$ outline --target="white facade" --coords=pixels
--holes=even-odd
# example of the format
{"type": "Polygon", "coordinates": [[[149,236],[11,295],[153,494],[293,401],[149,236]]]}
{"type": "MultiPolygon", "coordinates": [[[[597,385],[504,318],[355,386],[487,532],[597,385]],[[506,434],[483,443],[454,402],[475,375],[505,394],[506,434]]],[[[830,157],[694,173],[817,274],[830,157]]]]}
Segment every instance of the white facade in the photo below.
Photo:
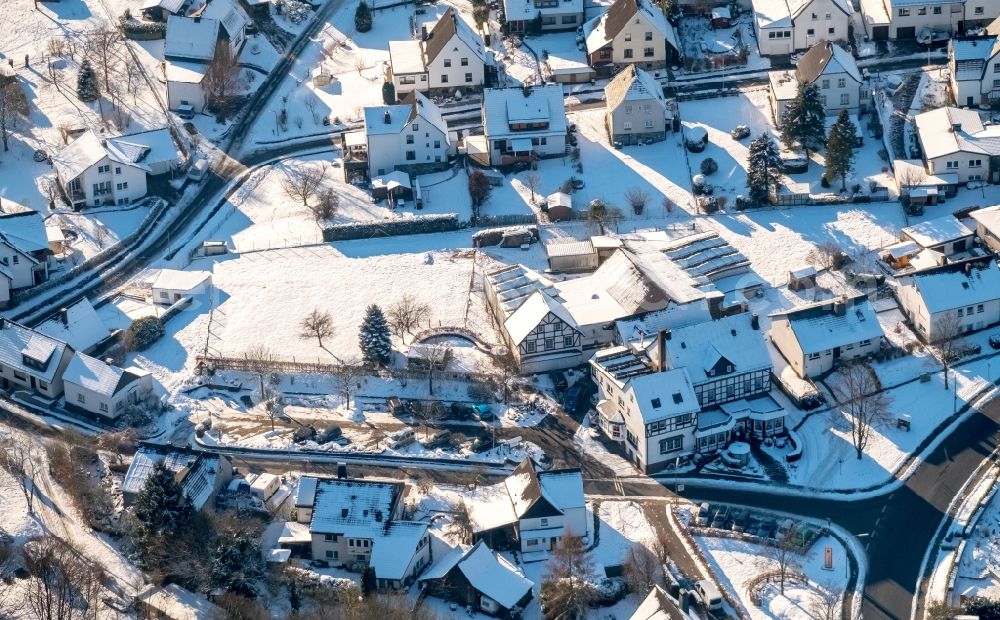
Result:
{"type": "Polygon", "coordinates": [[[64,190],[73,205],[82,203],[83,206],[126,205],[136,201],[145,196],[147,192],[146,175],[143,170],[111,161],[109,157],[104,157],[95,164],[87,168],[78,177],[63,182],[64,190]]]}
{"type": "Polygon", "coordinates": [[[943,107],[916,115],[915,120],[917,134],[924,156],[927,169],[930,174],[936,176],[950,173],[956,175],[959,184],[975,181],[1000,181],[1000,170],[991,169],[991,159],[1000,155],[1000,127],[993,125],[985,126],[977,111],[952,107],[943,107]]]}
{"type": "Polygon", "coordinates": [[[898,280],[897,294],[901,307],[921,338],[928,342],[934,342],[943,336],[948,337],[983,329],[1000,322],[1000,271],[991,259],[986,265],[967,263],[955,264],[902,277],[898,280]]]}
{"type": "Polygon", "coordinates": [[[128,406],[139,403],[152,389],[152,375],[148,372],[133,368],[123,370],[81,353],[76,353],[66,368],[63,378],[66,404],[83,410],[109,420],[118,418],[128,406]]]}
{"type": "Polygon", "coordinates": [[[415,170],[438,167],[447,164],[451,146],[448,139],[447,128],[438,108],[418,91],[409,96],[411,102],[397,105],[366,107],[364,111],[369,173],[370,178],[381,176],[397,170],[415,170]]]}
{"type": "Polygon", "coordinates": [[[201,113],[206,105],[206,97],[203,87],[203,81],[208,65],[195,63],[175,61],[165,61],[165,75],[169,109],[177,110],[184,105],[190,105],[196,113],[201,113]]]}
{"type": "Polygon", "coordinates": [[[546,157],[561,156],[566,153],[566,138],[567,124],[562,87],[556,84],[518,88],[484,89],[483,121],[491,165],[505,165],[515,162],[517,157],[546,157]]]}
{"type": "Polygon", "coordinates": [[[420,41],[390,41],[389,46],[390,58],[389,71],[397,99],[402,99],[405,94],[415,91],[426,93],[430,91],[477,90],[484,85],[486,78],[486,67],[489,57],[482,39],[453,9],[449,7],[430,31],[423,30],[420,41]]]}
{"type": "MultiPolygon", "coordinates": [[[[1000,98],[1000,38],[996,33],[981,37],[965,37],[953,39],[949,42],[949,71],[952,90],[957,104],[964,107],[976,107],[984,103],[1000,98]]],[[[990,30],[995,28],[992,24],[990,30]]]]}
{"type": "Polygon", "coordinates": [[[754,23],[760,55],[787,55],[810,47],[823,41],[835,41],[848,39],[848,28],[853,10],[849,3],[836,0],[753,0],[754,23]]]}
{"type": "Polygon", "coordinates": [[[916,33],[925,28],[934,31],[944,31],[953,33],[957,30],[959,23],[965,19],[965,9],[963,0],[952,1],[916,0],[883,0],[890,19],[889,34],[890,39],[911,39],[915,38],[916,33]]]}
{"type": "Polygon", "coordinates": [[[209,290],[212,284],[211,273],[206,271],[183,271],[168,269],[162,269],[152,284],[152,298],[154,303],[170,305],[179,301],[184,297],[203,294],[209,290]]]}

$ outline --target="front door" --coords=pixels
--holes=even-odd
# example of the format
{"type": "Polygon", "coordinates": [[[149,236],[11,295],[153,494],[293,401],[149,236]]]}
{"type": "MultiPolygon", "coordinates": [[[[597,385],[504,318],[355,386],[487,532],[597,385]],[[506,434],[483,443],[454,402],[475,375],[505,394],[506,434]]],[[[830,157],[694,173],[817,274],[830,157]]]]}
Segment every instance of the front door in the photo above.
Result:
{"type": "Polygon", "coordinates": [[[970,96],[968,97],[967,98],[967,103],[966,105],[971,108],[975,106],[974,101],[974,97],[970,96]]]}
{"type": "Polygon", "coordinates": [[[840,357],[841,353],[841,348],[836,346],[833,350],[833,357],[834,359],[838,359],[840,357]]]}

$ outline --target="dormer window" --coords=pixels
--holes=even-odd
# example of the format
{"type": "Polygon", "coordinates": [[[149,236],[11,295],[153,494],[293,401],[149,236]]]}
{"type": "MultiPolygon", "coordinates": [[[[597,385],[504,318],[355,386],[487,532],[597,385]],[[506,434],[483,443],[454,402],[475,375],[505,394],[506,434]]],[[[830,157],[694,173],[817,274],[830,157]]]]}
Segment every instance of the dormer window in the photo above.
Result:
{"type": "Polygon", "coordinates": [[[683,397],[681,393],[674,393],[673,396],[673,402],[676,404],[681,404],[683,401],[683,397]]]}
{"type": "Polygon", "coordinates": [[[661,407],[662,403],[660,399],[659,398],[655,398],[651,400],[651,404],[653,408],[657,409],[661,407]]]}

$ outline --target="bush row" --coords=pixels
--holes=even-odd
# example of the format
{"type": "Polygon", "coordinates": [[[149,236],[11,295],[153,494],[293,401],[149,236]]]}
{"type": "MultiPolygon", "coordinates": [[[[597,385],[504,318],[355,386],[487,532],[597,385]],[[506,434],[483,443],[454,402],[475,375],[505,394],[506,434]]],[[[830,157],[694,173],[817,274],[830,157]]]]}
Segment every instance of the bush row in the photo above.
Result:
{"type": "Polygon", "coordinates": [[[388,236],[395,236],[453,231],[462,227],[457,214],[452,213],[417,216],[403,219],[386,221],[352,223],[329,225],[322,228],[323,239],[328,242],[388,236]]]}

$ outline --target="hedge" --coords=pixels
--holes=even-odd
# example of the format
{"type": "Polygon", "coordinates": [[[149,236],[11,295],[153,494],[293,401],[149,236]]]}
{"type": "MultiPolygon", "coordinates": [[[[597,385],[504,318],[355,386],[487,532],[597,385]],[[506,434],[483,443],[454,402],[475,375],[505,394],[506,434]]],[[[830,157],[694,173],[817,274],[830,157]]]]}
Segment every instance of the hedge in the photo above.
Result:
{"type": "Polygon", "coordinates": [[[123,16],[119,21],[119,26],[124,36],[133,40],[152,40],[163,39],[166,34],[166,24],[161,22],[154,22],[140,21],[123,16]]]}
{"type": "Polygon", "coordinates": [[[385,221],[352,223],[323,226],[322,233],[324,241],[328,242],[391,236],[396,236],[454,231],[462,227],[457,214],[452,213],[416,216],[411,218],[385,221]]]}

